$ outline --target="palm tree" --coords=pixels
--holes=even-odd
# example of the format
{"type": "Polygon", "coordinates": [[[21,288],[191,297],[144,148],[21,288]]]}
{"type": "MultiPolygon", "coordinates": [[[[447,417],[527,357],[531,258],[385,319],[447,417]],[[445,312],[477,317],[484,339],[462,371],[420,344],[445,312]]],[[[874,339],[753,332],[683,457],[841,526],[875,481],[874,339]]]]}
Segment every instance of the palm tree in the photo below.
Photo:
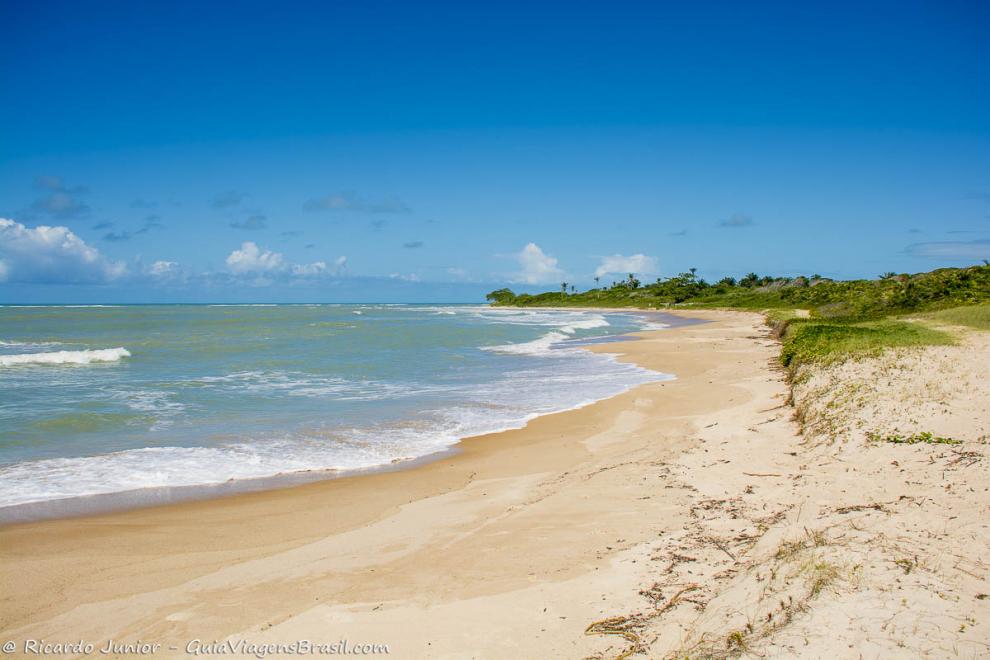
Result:
{"type": "Polygon", "coordinates": [[[596,286],[597,289],[598,287],[600,278],[599,276],[595,276],[594,279],[596,286]]]}
{"type": "Polygon", "coordinates": [[[566,294],[568,283],[566,282],[562,282],[561,284],[561,288],[562,294],[566,294]]]}

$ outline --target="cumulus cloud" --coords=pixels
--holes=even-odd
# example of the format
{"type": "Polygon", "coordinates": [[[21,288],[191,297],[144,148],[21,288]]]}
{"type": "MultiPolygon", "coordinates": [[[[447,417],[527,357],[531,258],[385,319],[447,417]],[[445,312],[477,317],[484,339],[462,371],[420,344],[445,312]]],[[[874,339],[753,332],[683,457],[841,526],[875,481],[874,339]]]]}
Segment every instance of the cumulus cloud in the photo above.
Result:
{"type": "Polygon", "coordinates": [[[231,190],[219,194],[214,197],[211,204],[215,209],[221,210],[237,206],[247,197],[246,193],[231,190]]]}
{"type": "Polygon", "coordinates": [[[0,281],[30,283],[104,283],[122,276],[126,270],[125,264],[108,260],[95,248],[89,245],[66,227],[40,225],[32,228],[11,220],[0,218],[0,281]]]}
{"type": "Polygon", "coordinates": [[[609,274],[626,274],[630,273],[642,275],[655,274],[658,270],[657,259],[640,253],[628,256],[618,254],[602,257],[599,265],[595,271],[595,276],[599,277],[609,274]]]}
{"type": "Polygon", "coordinates": [[[314,277],[324,274],[328,272],[327,264],[323,261],[318,261],[308,264],[296,264],[292,265],[291,270],[293,275],[301,277],[314,277]]]}
{"type": "MultiPolygon", "coordinates": [[[[281,253],[262,248],[252,241],[246,241],[226,258],[226,264],[231,273],[238,275],[253,275],[259,277],[266,276],[284,278],[312,278],[340,274],[346,265],[346,256],[340,256],[329,265],[323,260],[305,264],[299,264],[288,262],[281,253]]],[[[266,278],[255,281],[267,284],[274,280],[266,278]]]]}
{"type": "Polygon", "coordinates": [[[341,192],[335,194],[309,199],[304,204],[304,209],[311,212],[345,211],[357,213],[366,213],[373,214],[390,213],[394,214],[411,212],[410,208],[398,198],[392,197],[377,201],[371,201],[361,198],[352,192],[341,192]]]}
{"type": "Polygon", "coordinates": [[[168,284],[188,283],[190,278],[178,262],[165,260],[157,260],[144,270],[144,274],[152,279],[155,283],[168,284]]]}
{"type": "Polygon", "coordinates": [[[259,248],[257,244],[252,241],[242,242],[241,248],[233,251],[226,259],[226,263],[230,271],[236,274],[273,272],[281,270],[286,266],[282,254],[259,248]]]}
{"type": "Polygon", "coordinates": [[[915,256],[934,258],[977,259],[990,259],[990,239],[978,239],[971,241],[952,241],[917,243],[909,245],[905,248],[905,253],[915,256]]]}
{"type": "Polygon", "coordinates": [[[67,219],[86,215],[91,209],[81,201],[80,196],[88,192],[87,188],[80,186],[68,187],[59,176],[40,176],[36,178],[36,186],[45,191],[43,196],[35,200],[31,208],[61,219],[67,219]]]}
{"type": "Polygon", "coordinates": [[[563,275],[563,270],[557,266],[559,260],[546,254],[537,244],[530,242],[520,251],[512,256],[519,264],[520,270],[511,277],[514,282],[530,284],[537,284],[555,282],[563,275]]]}
{"type": "Polygon", "coordinates": [[[231,228],[246,230],[262,230],[267,228],[266,216],[262,215],[252,215],[241,221],[235,221],[230,223],[231,228]]]}
{"type": "Polygon", "coordinates": [[[740,212],[737,212],[728,218],[721,221],[720,226],[728,228],[739,228],[751,226],[754,224],[753,219],[749,216],[740,212]]]}
{"type": "Polygon", "coordinates": [[[346,256],[337,257],[329,266],[325,261],[318,261],[308,264],[292,264],[290,268],[292,276],[302,278],[309,278],[318,277],[326,275],[341,275],[346,266],[347,259],[346,256]]]}

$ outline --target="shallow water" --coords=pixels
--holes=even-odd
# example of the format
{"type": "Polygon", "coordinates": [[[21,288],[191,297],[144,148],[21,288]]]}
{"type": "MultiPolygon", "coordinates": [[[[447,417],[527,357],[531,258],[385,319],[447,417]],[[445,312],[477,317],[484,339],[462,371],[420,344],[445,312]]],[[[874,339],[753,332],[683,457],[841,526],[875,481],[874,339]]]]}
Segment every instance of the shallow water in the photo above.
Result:
{"type": "Polygon", "coordinates": [[[449,447],[468,436],[519,427],[537,415],[574,408],[668,376],[579,349],[587,340],[657,326],[655,321],[628,313],[495,309],[479,306],[361,305],[1,307],[0,318],[0,507],[89,495],[211,484],[312,471],[364,469],[425,456],[449,447]]]}

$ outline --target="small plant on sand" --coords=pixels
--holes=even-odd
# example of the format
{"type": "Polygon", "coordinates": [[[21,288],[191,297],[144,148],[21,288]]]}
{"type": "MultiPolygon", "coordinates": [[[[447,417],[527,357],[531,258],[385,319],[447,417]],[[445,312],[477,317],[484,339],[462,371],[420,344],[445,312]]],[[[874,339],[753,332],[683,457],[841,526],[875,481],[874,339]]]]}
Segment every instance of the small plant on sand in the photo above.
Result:
{"type": "Polygon", "coordinates": [[[913,569],[916,565],[916,563],[913,559],[906,558],[895,560],[894,563],[898,566],[904,571],[905,575],[910,574],[913,569]]]}
{"type": "Polygon", "coordinates": [[[779,562],[784,562],[791,559],[799,553],[809,548],[823,547],[829,544],[828,534],[823,530],[812,530],[805,528],[805,538],[796,540],[786,540],[782,541],[773,557],[779,562]]]}
{"type": "Polygon", "coordinates": [[[775,553],[774,558],[779,561],[786,561],[806,548],[803,540],[791,541],[784,540],[780,545],[775,553]]]}
{"type": "Polygon", "coordinates": [[[894,444],[942,444],[953,445],[962,444],[961,440],[938,436],[926,431],[907,435],[896,433],[886,435],[875,432],[868,432],[867,437],[870,442],[882,442],[894,444]]]}
{"type": "Polygon", "coordinates": [[[726,639],[726,651],[730,654],[741,654],[747,651],[748,647],[746,641],[746,632],[738,630],[729,634],[726,639]]]}
{"type": "Polygon", "coordinates": [[[829,544],[827,533],[823,530],[810,530],[806,528],[805,529],[806,536],[813,547],[821,547],[829,544]]]}
{"type": "Polygon", "coordinates": [[[832,585],[839,578],[839,570],[837,566],[826,561],[813,561],[808,564],[807,569],[809,573],[808,584],[810,598],[816,597],[825,589],[832,585]]]}

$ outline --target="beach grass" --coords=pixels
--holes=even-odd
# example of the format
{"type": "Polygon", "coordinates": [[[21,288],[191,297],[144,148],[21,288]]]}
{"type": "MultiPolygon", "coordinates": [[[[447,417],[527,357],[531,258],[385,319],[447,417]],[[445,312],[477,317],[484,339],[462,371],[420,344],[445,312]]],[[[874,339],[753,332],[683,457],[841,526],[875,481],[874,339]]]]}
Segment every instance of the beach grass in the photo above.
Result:
{"type": "Polygon", "coordinates": [[[927,314],[922,317],[943,324],[963,326],[983,330],[990,330],[990,303],[970,306],[950,308],[927,314]]]}
{"type": "Polygon", "coordinates": [[[807,362],[832,363],[854,357],[874,356],[889,348],[940,345],[949,345],[955,342],[949,333],[929,327],[925,324],[892,319],[856,322],[842,322],[812,319],[791,319],[782,333],[782,343],[781,360],[784,366],[792,367],[807,362]]]}

